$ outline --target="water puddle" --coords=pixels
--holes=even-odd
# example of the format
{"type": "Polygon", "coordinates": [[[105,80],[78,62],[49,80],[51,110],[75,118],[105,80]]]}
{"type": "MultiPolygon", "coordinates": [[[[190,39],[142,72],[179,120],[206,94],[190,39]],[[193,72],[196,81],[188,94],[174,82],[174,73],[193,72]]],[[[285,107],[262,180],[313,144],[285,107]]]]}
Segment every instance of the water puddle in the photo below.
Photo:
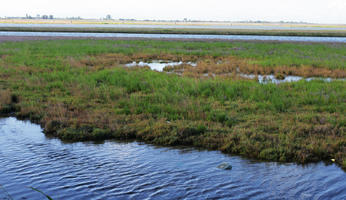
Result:
{"type": "MultiPolygon", "coordinates": [[[[305,78],[301,76],[286,76],[278,77],[272,74],[270,75],[262,75],[248,74],[240,73],[238,68],[237,70],[237,75],[244,78],[251,79],[257,79],[259,83],[263,84],[272,83],[277,84],[289,82],[296,82],[302,80],[310,81],[315,80],[321,80],[327,82],[335,81],[336,80],[340,80],[345,81],[346,79],[344,78],[317,77],[313,77],[305,78]]],[[[197,63],[193,62],[184,62],[180,61],[178,62],[163,60],[153,60],[149,62],[146,62],[142,61],[138,62],[134,61],[134,62],[126,64],[125,66],[128,67],[137,67],[135,66],[142,67],[148,67],[152,70],[160,72],[163,72],[165,67],[170,67],[184,65],[189,65],[193,67],[197,67],[197,63]]],[[[228,74],[228,73],[224,74],[204,73],[203,76],[206,77],[215,77],[218,75],[232,75],[232,73],[228,74]]],[[[174,73],[180,75],[183,73],[184,69],[175,69],[172,71],[168,71],[165,73],[174,73]]]]}
{"type": "Polygon", "coordinates": [[[185,64],[186,64],[190,65],[194,67],[198,64],[191,62],[181,62],[183,61],[176,62],[160,60],[154,60],[150,62],[145,62],[141,61],[139,62],[135,62],[129,63],[124,66],[129,67],[141,66],[139,67],[149,66],[151,70],[153,70],[157,71],[162,72],[165,67],[170,66],[175,66],[185,64]]]}
{"type": "Polygon", "coordinates": [[[240,74],[239,76],[250,79],[254,79],[257,78],[259,83],[264,83],[262,84],[269,83],[273,83],[278,84],[288,82],[296,82],[302,80],[310,81],[315,80],[322,80],[326,82],[330,82],[336,80],[340,80],[345,81],[345,78],[330,78],[316,77],[312,77],[306,78],[299,76],[286,76],[281,79],[276,78],[275,75],[263,75],[245,74],[240,74]]]}

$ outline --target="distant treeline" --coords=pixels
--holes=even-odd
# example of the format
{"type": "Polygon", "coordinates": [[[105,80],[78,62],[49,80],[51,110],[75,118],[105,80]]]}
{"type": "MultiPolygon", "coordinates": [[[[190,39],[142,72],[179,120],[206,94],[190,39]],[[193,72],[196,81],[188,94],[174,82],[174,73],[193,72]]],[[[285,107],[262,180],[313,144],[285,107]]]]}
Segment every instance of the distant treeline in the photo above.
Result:
{"type": "MultiPolygon", "coordinates": [[[[269,23],[267,24],[271,23],[292,24],[314,24],[312,23],[306,22],[300,21],[302,22],[290,21],[267,21],[257,20],[237,21],[226,21],[206,20],[197,20],[185,18],[181,20],[178,19],[174,20],[170,20],[150,19],[141,19],[125,18],[113,19],[109,14],[105,17],[99,19],[108,20],[131,21],[153,22],[199,22],[220,23],[269,23]]],[[[27,13],[25,17],[4,17],[4,19],[60,19],[62,20],[66,19],[71,20],[71,19],[75,20],[79,20],[86,19],[79,16],[75,16],[62,18],[56,18],[52,15],[40,15],[32,16],[28,14],[27,13]]],[[[97,20],[91,18],[88,20],[97,20]]]]}

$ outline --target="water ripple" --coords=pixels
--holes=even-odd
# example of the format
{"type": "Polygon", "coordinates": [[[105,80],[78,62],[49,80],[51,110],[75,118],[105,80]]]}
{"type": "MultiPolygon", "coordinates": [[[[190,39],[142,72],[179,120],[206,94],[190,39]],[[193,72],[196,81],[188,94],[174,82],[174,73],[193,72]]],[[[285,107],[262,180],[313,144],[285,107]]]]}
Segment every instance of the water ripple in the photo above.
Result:
{"type": "MultiPolygon", "coordinates": [[[[199,151],[188,148],[164,148],[141,144],[136,142],[126,143],[107,141],[101,144],[96,144],[91,142],[81,143],[64,143],[57,139],[46,138],[39,126],[17,120],[13,118],[0,119],[0,184],[16,199],[38,199],[42,198],[41,194],[31,190],[27,187],[38,188],[56,199],[177,199],[346,199],[346,176],[344,172],[334,165],[326,165],[321,163],[305,166],[301,166],[293,164],[259,163],[235,157],[231,157],[214,151],[199,151]],[[228,171],[221,170],[215,167],[222,162],[227,162],[233,165],[233,169],[228,171]]],[[[0,199],[6,199],[6,194],[0,189],[0,199]]]]}

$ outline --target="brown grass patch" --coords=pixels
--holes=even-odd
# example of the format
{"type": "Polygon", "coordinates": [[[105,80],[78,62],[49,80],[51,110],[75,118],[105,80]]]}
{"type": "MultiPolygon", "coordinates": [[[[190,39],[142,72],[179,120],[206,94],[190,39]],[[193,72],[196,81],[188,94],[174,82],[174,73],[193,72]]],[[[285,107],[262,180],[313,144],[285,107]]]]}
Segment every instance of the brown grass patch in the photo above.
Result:
{"type": "Polygon", "coordinates": [[[106,67],[116,67],[125,64],[142,61],[147,62],[158,60],[177,62],[181,61],[184,62],[196,62],[197,66],[196,67],[186,64],[165,67],[164,71],[180,74],[191,77],[212,77],[216,76],[225,77],[233,77],[233,74],[243,73],[244,74],[265,75],[290,76],[288,75],[307,77],[319,77],[342,78],[346,78],[346,71],[341,69],[329,69],[321,67],[316,67],[303,65],[299,66],[263,66],[258,64],[254,64],[253,60],[239,58],[232,56],[225,57],[197,56],[178,55],[168,54],[147,54],[139,53],[131,55],[118,54],[115,53],[111,54],[105,54],[93,56],[89,56],[78,59],[70,58],[66,61],[73,67],[88,67],[95,70],[106,67]]]}

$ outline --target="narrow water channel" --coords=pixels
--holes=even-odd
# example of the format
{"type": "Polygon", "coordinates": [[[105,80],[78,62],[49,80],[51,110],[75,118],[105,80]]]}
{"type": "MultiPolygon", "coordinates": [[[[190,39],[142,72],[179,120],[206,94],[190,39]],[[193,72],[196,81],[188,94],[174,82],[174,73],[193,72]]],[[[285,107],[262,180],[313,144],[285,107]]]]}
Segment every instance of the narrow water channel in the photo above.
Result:
{"type": "Polygon", "coordinates": [[[178,199],[346,199],[346,173],[333,164],[327,165],[320,163],[303,166],[292,164],[281,164],[269,162],[257,162],[233,156],[229,156],[216,151],[200,151],[190,148],[177,148],[157,147],[136,142],[107,141],[100,143],[87,142],[65,143],[58,139],[45,137],[40,126],[27,122],[20,121],[13,118],[0,119],[0,199],[6,199],[10,196],[14,199],[44,199],[40,193],[33,191],[28,187],[34,187],[46,193],[54,199],[178,199]],[[225,162],[233,166],[232,170],[222,170],[216,167],[225,162]]]}
{"type": "Polygon", "coordinates": [[[137,38],[160,39],[186,39],[209,40],[233,40],[266,41],[275,41],[298,42],[323,42],[342,43],[346,43],[346,37],[320,37],[298,36],[271,36],[249,35],[204,35],[200,34],[196,35],[192,34],[145,34],[123,33],[86,33],[70,32],[72,33],[64,32],[14,32],[0,31],[0,36],[11,36],[34,37],[74,37],[97,38],[137,38]]]}

